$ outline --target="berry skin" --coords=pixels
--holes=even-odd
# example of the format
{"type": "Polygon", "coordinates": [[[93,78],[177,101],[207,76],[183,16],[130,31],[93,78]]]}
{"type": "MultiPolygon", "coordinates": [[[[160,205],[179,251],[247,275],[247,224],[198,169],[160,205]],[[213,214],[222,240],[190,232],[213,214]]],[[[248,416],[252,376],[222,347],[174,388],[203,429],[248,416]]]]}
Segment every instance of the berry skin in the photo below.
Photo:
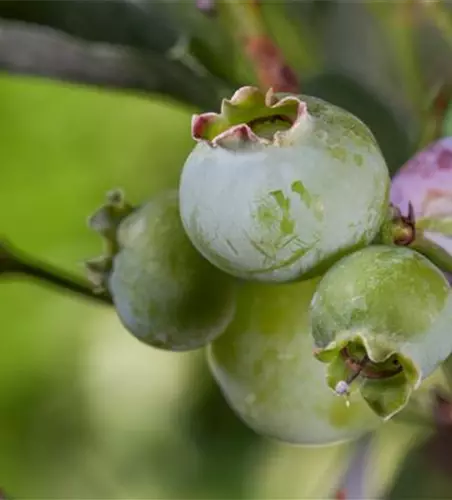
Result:
{"type": "Polygon", "coordinates": [[[313,342],[310,332],[308,313],[309,305],[318,283],[318,279],[295,283],[276,285],[248,282],[243,284],[238,292],[236,317],[225,333],[208,347],[209,366],[227,401],[242,420],[256,432],[270,438],[289,443],[309,446],[329,444],[349,440],[377,427],[381,422],[366,405],[358,394],[353,394],[348,401],[335,395],[325,384],[326,366],[313,357],[313,342]]]}
{"type": "Polygon", "coordinates": [[[221,114],[209,113],[193,117],[192,131],[197,144],[184,165],[180,185],[180,201],[182,221],[189,237],[200,253],[222,270],[243,279],[271,282],[282,282],[310,278],[322,273],[338,258],[371,242],[382,224],[387,208],[389,192],[389,174],[378,145],[369,129],[352,114],[317,98],[268,92],[265,96],[254,87],[243,87],[229,100],[223,101],[221,114]]]}
{"type": "Polygon", "coordinates": [[[222,333],[230,322],[235,311],[235,283],[233,278],[221,272],[202,257],[194,248],[185,234],[180,221],[177,190],[163,194],[143,205],[122,220],[117,231],[118,252],[113,258],[111,271],[107,279],[107,287],[111,294],[118,314],[125,327],[140,340],[152,346],[172,351],[185,351],[202,347],[222,333]]]}
{"type": "Polygon", "coordinates": [[[327,385],[338,394],[361,394],[372,410],[385,420],[397,413],[405,406],[414,390],[429,376],[452,351],[452,336],[449,331],[452,320],[452,296],[449,284],[439,269],[422,255],[406,247],[370,246],[344,258],[333,266],[322,279],[313,298],[310,313],[313,337],[316,345],[316,357],[328,365],[327,385]]]}

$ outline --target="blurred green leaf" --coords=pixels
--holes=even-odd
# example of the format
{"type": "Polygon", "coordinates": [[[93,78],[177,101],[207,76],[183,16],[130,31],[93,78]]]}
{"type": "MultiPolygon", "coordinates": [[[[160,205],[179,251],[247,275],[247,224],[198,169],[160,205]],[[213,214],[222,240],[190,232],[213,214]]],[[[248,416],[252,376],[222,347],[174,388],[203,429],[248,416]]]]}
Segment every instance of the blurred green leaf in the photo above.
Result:
{"type": "Polygon", "coordinates": [[[443,373],[446,380],[447,381],[449,390],[452,390],[452,355],[449,355],[449,356],[443,363],[441,367],[443,373]]]}
{"type": "Polygon", "coordinates": [[[332,72],[319,75],[305,82],[303,86],[303,93],[319,97],[343,108],[354,114],[364,122],[373,132],[381,148],[389,168],[392,173],[402,166],[412,153],[412,145],[405,129],[389,108],[373,93],[358,82],[345,74],[332,72]]]}
{"type": "MultiPolygon", "coordinates": [[[[81,274],[83,260],[99,252],[99,240],[86,227],[86,217],[104,200],[105,192],[113,187],[122,187],[133,202],[140,203],[164,189],[177,187],[182,164],[192,145],[190,134],[190,115],[186,110],[146,99],[32,79],[7,78],[0,78],[0,119],[3,135],[0,151],[2,182],[0,186],[0,234],[8,236],[18,246],[47,261],[81,274]]],[[[0,289],[2,328],[0,356],[0,485],[15,498],[127,498],[114,485],[116,463],[112,457],[103,455],[106,448],[93,428],[93,403],[80,381],[99,371],[102,358],[98,355],[91,363],[86,354],[87,349],[99,336],[107,347],[115,334],[125,341],[118,354],[120,360],[129,359],[134,367],[138,358],[127,342],[136,343],[121,327],[113,312],[28,282],[1,280],[0,289]]],[[[121,385],[128,394],[139,385],[137,379],[125,379],[117,361],[106,357],[107,372],[113,378],[117,372],[119,380],[114,380],[114,395],[110,394],[112,418],[116,417],[115,408],[121,385]]],[[[146,414],[146,425],[133,430],[140,434],[140,447],[146,434],[151,439],[155,431],[146,414]]],[[[138,381],[150,388],[161,385],[154,376],[138,381]]],[[[147,413],[142,398],[137,398],[137,406],[147,413]]],[[[130,441],[130,428],[120,436],[130,441]]],[[[146,363],[156,362],[146,358],[147,351],[141,346],[146,363]]],[[[105,430],[105,419],[100,423],[105,430]]]]}
{"type": "Polygon", "coordinates": [[[417,6],[415,2],[405,1],[391,3],[387,2],[364,2],[363,4],[375,20],[379,30],[379,36],[390,48],[389,58],[392,67],[403,84],[404,92],[409,96],[417,111],[421,112],[424,96],[426,91],[422,66],[417,48],[418,26],[418,17],[416,13],[417,6]]]}
{"type": "Polygon", "coordinates": [[[452,498],[452,463],[450,459],[452,451],[452,402],[449,391],[445,391],[439,387],[434,387],[430,394],[430,411],[434,425],[426,438],[410,450],[400,468],[387,495],[387,500],[410,499],[414,498],[428,500],[436,498],[452,498]]]}
{"type": "MultiPolygon", "coordinates": [[[[70,2],[52,1],[23,1],[19,2],[6,0],[0,3],[0,18],[20,22],[17,26],[23,33],[12,34],[18,39],[11,41],[7,56],[7,66],[0,57],[0,66],[11,72],[15,70],[15,58],[17,62],[17,72],[49,76],[55,78],[65,71],[66,80],[72,76],[75,81],[109,86],[109,77],[119,81],[113,87],[121,87],[167,95],[187,104],[203,108],[213,107],[229,90],[227,85],[194,60],[188,52],[178,51],[187,35],[172,19],[169,12],[164,11],[160,2],[131,1],[122,0],[94,1],[75,0],[70,2]],[[29,42],[32,46],[26,46],[26,30],[34,31],[39,26],[55,29],[53,39],[59,32],[71,35],[74,39],[93,43],[83,46],[86,61],[81,57],[73,59],[74,47],[67,47],[69,40],[45,39],[45,33],[37,31],[29,42]],[[90,80],[90,51],[101,61],[104,56],[107,74],[103,77],[99,66],[90,80]],[[116,50],[122,66],[110,69],[108,56],[116,50]],[[35,67],[22,72],[21,60],[34,60],[35,67]],[[97,43],[108,44],[108,50],[99,50],[97,43]],[[70,65],[82,65],[72,69],[70,65]]],[[[8,25],[11,31],[14,26],[8,25]]],[[[4,38],[7,32],[3,30],[4,38]]]]}
{"type": "Polygon", "coordinates": [[[319,70],[324,62],[318,39],[315,35],[315,31],[312,26],[307,21],[301,17],[291,17],[291,11],[288,7],[287,2],[278,2],[266,0],[261,0],[262,14],[269,33],[283,52],[289,65],[304,78],[319,70]]]}
{"type": "Polygon", "coordinates": [[[60,30],[77,37],[96,42],[105,42],[164,53],[174,46],[179,36],[178,32],[168,16],[164,14],[158,2],[152,2],[120,0],[73,0],[65,2],[58,0],[22,0],[18,2],[14,0],[5,0],[0,2],[0,17],[15,20],[44,25],[60,30]]]}
{"type": "Polygon", "coordinates": [[[248,476],[255,466],[254,462],[261,452],[265,450],[268,442],[245,425],[232,410],[224,398],[218,386],[214,381],[205,361],[204,351],[200,357],[202,362],[196,371],[192,372],[192,384],[200,384],[200,391],[191,398],[187,406],[189,418],[185,419],[186,432],[193,446],[198,450],[200,464],[205,473],[201,476],[188,478],[180,482],[178,495],[184,495],[187,485],[192,493],[190,498],[214,498],[219,490],[224,498],[247,499],[249,494],[248,476]]]}
{"type": "Polygon", "coordinates": [[[415,499],[419,500],[446,499],[452,498],[452,470],[450,457],[452,452],[452,429],[441,429],[431,437],[408,454],[397,475],[392,487],[386,496],[387,500],[415,499]]]}
{"type": "MultiPolygon", "coordinates": [[[[64,3],[59,0],[23,0],[19,2],[12,0],[0,1],[0,17],[48,26],[60,30],[73,36],[94,42],[106,42],[110,44],[125,46],[155,54],[160,54],[173,61],[173,50],[187,40],[187,57],[193,44],[193,56],[197,57],[212,74],[228,81],[227,71],[214,71],[220,68],[222,60],[221,55],[225,55],[224,45],[227,35],[218,31],[218,25],[205,18],[196,8],[195,2],[171,2],[148,0],[73,0],[64,3]]],[[[190,60],[182,55],[182,62],[190,66],[190,60]]],[[[182,76],[177,82],[186,81],[182,76]]],[[[225,57],[223,66],[229,62],[225,57]]]]}

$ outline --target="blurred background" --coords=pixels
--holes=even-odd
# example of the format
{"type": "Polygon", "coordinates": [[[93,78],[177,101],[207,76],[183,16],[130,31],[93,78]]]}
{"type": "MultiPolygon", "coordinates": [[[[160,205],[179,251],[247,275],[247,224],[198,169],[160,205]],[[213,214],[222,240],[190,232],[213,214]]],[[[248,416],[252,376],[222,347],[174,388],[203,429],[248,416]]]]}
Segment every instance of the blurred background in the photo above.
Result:
{"type": "MultiPolygon", "coordinates": [[[[452,15],[449,4],[438,2],[250,1],[246,2],[144,1],[15,1],[0,1],[0,235],[33,256],[82,276],[84,260],[100,253],[100,240],[86,228],[86,218],[104,201],[105,191],[122,186],[131,202],[140,202],[169,187],[176,187],[183,162],[193,145],[190,135],[191,113],[218,109],[220,101],[242,84],[273,85],[282,91],[300,88],[303,93],[320,96],[355,113],[374,131],[393,173],[424,144],[452,130],[447,111],[452,73],[452,15]]],[[[304,498],[341,498],[340,485],[356,450],[353,444],[311,449],[281,445],[256,436],[232,414],[209,375],[202,352],[182,354],[167,353],[144,346],[124,330],[111,308],[24,280],[5,276],[0,287],[0,488],[13,498],[197,499],[304,498]]],[[[439,437],[434,428],[406,419],[386,424],[374,438],[366,472],[366,496],[373,498],[452,498],[450,470],[434,461],[433,440],[439,437]]],[[[434,384],[444,384],[439,372],[431,379],[434,384]]]]}

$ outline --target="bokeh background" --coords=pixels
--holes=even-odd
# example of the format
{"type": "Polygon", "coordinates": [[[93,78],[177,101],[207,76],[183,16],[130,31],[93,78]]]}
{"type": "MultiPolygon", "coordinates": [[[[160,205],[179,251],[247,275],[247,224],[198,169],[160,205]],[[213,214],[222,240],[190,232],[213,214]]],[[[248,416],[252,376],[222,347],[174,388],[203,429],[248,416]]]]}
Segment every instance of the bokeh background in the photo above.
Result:
{"type": "MultiPolygon", "coordinates": [[[[216,6],[216,13],[202,13],[193,2],[109,2],[0,1],[0,26],[68,34],[91,50],[101,43],[131,51],[152,76],[150,82],[113,89],[110,85],[89,85],[74,78],[58,78],[59,68],[41,72],[15,62],[37,47],[22,47],[5,62],[0,32],[0,234],[31,255],[82,276],[84,260],[100,254],[100,240],[87,229],[86,219],[104,200],[106,191],[121,186],[131,201],[140,202],[169,187],[176,187],[183,162],[193,145],[190,135],[191,113],[218,107],[220,100],[241,84],[258,83],[259,56],[251,59],[243,49],[243,33],[264,29],[280,48],[299,79],[302,92],[323,97],[356,113],[374,130],[393,172],[427,141],[447,133],[444,119],[452,70],[452,18],[447,4],[436,2],[259,2],[260,28],[253,28],[245,14],[238,23],[233,10],[216,6]]],[[[23,279],[6,277],[0,283],[0,485],[11,498],[199,499],[300,498],[333,498],[353,455],[353,444],[311,449],[282,445],[256,436],[233,415],[215,386],[205,365],[203,352],[173,354],[143,346],[124,330],[111,308],[23,279]]],[[[452,498],[452,488],[441,472],[433,476],[410,450],[420,449],[433,432],[430,427],[406,420],[386,424],[375,437],[367,473],[367,493],[374,498],[452,498]],[[424,483],[403,480],[424,475],[424,483]]],[[[39,49],[31,61],[40,64],[39,49]]],[[[439,372],[431,381],[443,384],[439,372]]]]}

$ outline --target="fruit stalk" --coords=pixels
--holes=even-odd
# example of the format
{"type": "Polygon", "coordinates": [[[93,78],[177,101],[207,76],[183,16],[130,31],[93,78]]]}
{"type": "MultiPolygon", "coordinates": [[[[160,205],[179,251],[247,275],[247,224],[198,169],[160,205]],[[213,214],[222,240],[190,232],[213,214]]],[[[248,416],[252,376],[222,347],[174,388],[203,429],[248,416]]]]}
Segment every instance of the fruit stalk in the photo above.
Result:
{"type": "Polygon", "coordinates": [[[39,261],[16,251],[4,242],[0,242],[0,276],[15,275],[21,275],[38,280],[64,291],[68,291],[81,297],[105,304],[112,305],[110,296],[105,293],[97,294],[89,284],[77,277],[69,274],[62,270],[39,261]]]}
{"type": "Polygon", "coordinates": [[[416,237],[409,246],[425,256],[437,266],[445,273],[452,275],[452,255],[448,253],[445,249],[431,240],[426,238],[421,232],[417,231],[416,237]]]}

